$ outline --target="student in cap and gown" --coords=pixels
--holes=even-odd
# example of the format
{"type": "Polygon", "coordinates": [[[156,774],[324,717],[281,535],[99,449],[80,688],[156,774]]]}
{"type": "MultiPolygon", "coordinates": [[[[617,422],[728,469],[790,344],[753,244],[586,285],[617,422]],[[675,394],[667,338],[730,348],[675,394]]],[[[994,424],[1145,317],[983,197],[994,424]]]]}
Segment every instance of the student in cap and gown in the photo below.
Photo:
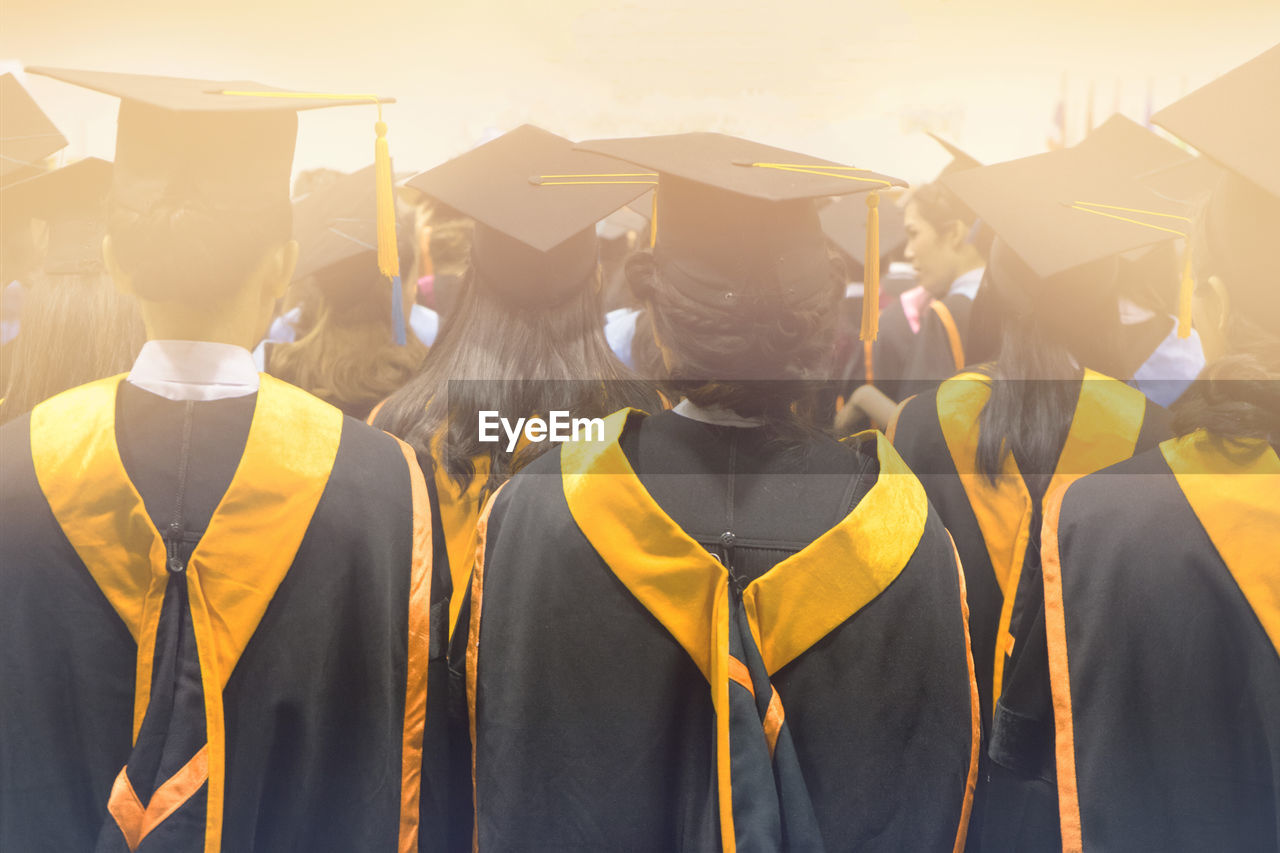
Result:
{"type": "Polygon", "coordinates": [[[941,183],[942,177],[981,166],[978,160],[934,134],[929,134],[952,158],[934,181],[912,190],[904,200],[901,216],[905,258],[914,268],[918,285],[899,293],[881,312],[879,333],[873,346],[865,347],[861,387],[851,391],[850,404],[836,421],[837,431],[845,431],[859,414],[884,427],[897,403],[916,392],[954,374],[965,366],[969,334],[969,314],[981,281],[990,237],[974,214],[941,183]]]}
{"type": "Polygon", "coordinates": [[[418,843],[420,814],[434,794],[422,771],[431,585],[426,488],[411,450],[300,390],[255,371],[250,355],[295,267],[288,185],[299,109],[368,102],[340,97],[294,97],[254,84],[41,68],[39,73],[121,98],[104,257],[116,285],[137,295],[150,335],[130,373],[65,391],[0,430],[0,683],[0,848],[7,850],[412,850],[418,843]]]}
{"type": "Polygon", "coordinates": [[[1191,230],[1195,280],[1194,317],[1210,364],[1174,407],[1175,438],[1142,455],[1079,481],[1046,504],[1043,552],[1052,712],[1046,719],[1055,729],[1063,849],[1152,851],[1273,850],[1280,848],[1280,590],[1280,291],[1274,256],[1280,221],[1280,119],[1258,105],[1280,100],[1280,45],[1155,114],[1153,121],[1210,157],[1225,172],[1191,230]]]}
{"type": "Polygon", "coordinates": [[[611,354],[603,333],[596,223],[652,187],[655,177],[600,184],[601,179],[537,178],[541,175],[587,175],[618,170],[613,160],[573,150],[571,141],[527,124],[409,180],[409,186],[475,221],[469,268],[462,276],[462,288],[421,373],[381,406],[372,421],[413,446],[438,498],[452,584],[449,623],[452,632],[475,554],[475,525],[485,497],[515,470],[547,447],[542,443],[524,443],[510,451],[505,435],[492,444],[479,441],[479,412],[492,411],[513,421],[562,409],[578,417],[602,416],[626,404],[655,405],[655,397],[611,354]]]}
{"type": "MultiPolygon", "coordinates": [[[[264,341],[260,346],[265,371],[310,392],[363,421],[377,404],[402,386],[419,371],[435,331],[435,313],[414,303],[413,279],[407,274],[399,292],[393,294],[376,263],[377,243],[375,166],[370,165],[300,199],[294,204],[295,231],[299,245],[299,259],[293,282],[310,285],[288,328],[298,339],[264,341]]],[[[409,271],[415,265],[410,229],[400,228],[396,231],[401,270],[409,271]]]]}
{"type": "Polygon", "coordinates": [[[606,171],[658,171],[657,245],[628,261],[628,279],[645,300],[671,377],[686,395],[673,410],[654,415],[623,409],[604,420],[604,435],[561,444],[507,482],[485,508],[471,585],[450,655],[465,666],[478,849],[749,850],[924,850],[962,847],[976,770],[977,714],[959,568],[949,539],[920,486],[882,436],[872,432],[843,444],[806,425],[791,409],[829,357],[841,277],[826,249],[814,198],[898,184],[872,172],[851,183],[839,165],[725,135],[699,134],[596,141],[583,147],[634,164],[606,171]]]}
{"type": "Polygon", "coordinates": [[[102,263],[101,245],[105,230],[105,198],[111,183],[112,163],[90,158],[0,189],[0,215],[31,225],[34,219],[43,230],[42,261],[25,279],[21,331],[10,347],[13,369],[7,389],[0,389],[0,425],[30,411],[36,404],[68,388],[128,370],[146,337],[136,300],[114,289],[102,263]]]}
{"type": "Polygon", "coordinates": [[[1074,201],[1152,209],[1141,189],[1118,179],[1115,164],[1096,150],[1065,149],[959,173],[946,179],[951,188],[996,234],[986,272],[987,307],[999,313],[1000,347],[994,361],[947,380],[936,389],[906,400],[890,430],[890,438],[919,477],[957,544],[967,579],[973,647],[984,719],[984,759],[972,843],[986,850],[1057,848],[1052,731],[1039,723],[1038,710],[1048,702],[1048,682],[1042,678],[1045,649],[1038,531],[1046,492],[1153,446],[1168,436],[1168,413],[1113,376],[1121,357],[1118,297],[1118,254],[1174,238],[1170,232],[1070,208],[1074,201]]]}
{"type": "MultiPolygon", "coordinates": [[[[13,74],[0,74],[0,100],[4,105],[3,126],[0,131],[0,189],[38,175],[44,170],[46,159],[67,145],[67,141],[13,74]]],[[[39,259],[28,217],[7,214],[0,217],[0,316],[4,320],[0,332],[0,397],[8,384],[12,352],[9,346],[19,327],[22,280],[38,263],[39,259]]]]}

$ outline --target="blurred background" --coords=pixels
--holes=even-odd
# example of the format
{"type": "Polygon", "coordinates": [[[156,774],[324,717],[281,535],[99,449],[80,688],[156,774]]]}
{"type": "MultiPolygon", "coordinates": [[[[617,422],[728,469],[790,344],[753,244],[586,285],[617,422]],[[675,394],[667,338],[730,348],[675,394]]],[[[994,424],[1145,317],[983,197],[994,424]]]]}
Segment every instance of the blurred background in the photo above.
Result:
{"type": "MultiPolygon", "coordinates": [[[[722,131],[918,180],[930,179],[949,158],[919,131],[934,130],[988,163],[1073,143],[1115,111],[1144,122],[1151,112],[1280,41],[1280,0],[769,0],[468,0],[464,2],[316,0],[206,2],[65,0],[0,1],[0,71],[19,72],[24,65],[50,65],[258,82],[313,91],[378,93],[399,100],[385,111],[397,172],[424,169],[526,121],[575,139],[702,130],[722,131]]],[[[60,158],[112,157],[116,100],[31,75],[23,81],[71,142],[60,158]]],[[[303,114],[294,171],[323,166],[351,171],[372,162],[372,112],[355,108],[303,114]]]]}

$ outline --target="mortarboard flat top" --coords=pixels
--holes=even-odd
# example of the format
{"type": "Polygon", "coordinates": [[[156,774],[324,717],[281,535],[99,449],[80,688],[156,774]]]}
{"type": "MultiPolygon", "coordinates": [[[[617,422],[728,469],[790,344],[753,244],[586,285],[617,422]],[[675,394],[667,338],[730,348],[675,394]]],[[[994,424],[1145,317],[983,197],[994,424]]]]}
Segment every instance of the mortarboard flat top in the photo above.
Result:
{"type": "Polygon", "coordinates": [[[1192,159],[1191,154],[1127,117],[1118,113],[1112,115],[1075,146],[1077,150],[1097,155],[1107,168],[1118,174],[1129,176],[1173,166],[1192,159]]]}
{"type": "MultiPolygon", "coordinates": [[[[861,198],[841,197],[833,200],[819,209],[819,217],[824,232],[841,250],[859,264],[866,264],[866,231],[869,213],[868,207],[861,198]]],[[[903,208],[885,198],[879,206],[879,245],[882,258],[899,250],[907,242],[903,208]]]]}
{"type": "Polygon", "coordinates": [[[387,103],[391,100],[372,96],[318,95],[290,92],[246,81],[218,81],[54,68],[30,68],[31,72],[120,98],[112,198],[115,204],[141,213],[163,198],[227,210],[265,210],[279,236],[288,239],[289,181],[297,130],[297,111],[333,106],[387,103]]]}
{"type": "Polygon", "coordinates": [[[656,184],[656,176],[620,166],[615,160],[575,150],[571,141],[531,125],[523,125],[411,179],[407,184],[477,222],[472,249],[473,265],[489,283],[518,301],[545,303],[557,301],[571,288],[582,283],[597,266],[596,223],[648,191],[656,184]]]}
{"type": "Polygon", "coordinates": [[[831,268],[816,203],[828,197],[890,189],[907,184],[892,177],[718,133],[688,133],[675,135],[590,141],[579,146],[658,173],[655,257],[688,296],[721,308],[746,293],[763,307],[783,295],[811,294],[831,290],[831,268]]]}
{"type": "Polygon", "coordinates": [[[0,75],[0,102],[4,103],[0,115],[0,184],[6,184],[38,169],[42,160],[66,146],[67,141],[13,74],[0,75]]]}
{"type": "Polygon", "coordinates": [[[634,169],[619,169],[616,161],[575,150],[570,141],[533,125],[523,125],[407,181],[408,185],[485,226],[543,253],[550,251],[648,191],[657,180],[653,175],[637,175],[634,169]],[[624,172],[632,174],[621,177],[608,176],[624,172]]]}
{"type": "Polygon", "coordinates": [[[1135,179],[1127,145],[1084,145],[955,173],[943,179],[943,183],[960,197],[1038,277],[1047,278],[1072,268],[1177,237],[1188,229],[1186,204],[1160,197],[1135,179]]]}
{"type": "Polygon", "coordinates": [[[380,103],[394,103],[394,99],[369,96],[320,96],[267,86],[249,81],[225,81],[46,67],[31,67],[29,72],[126,100],[173,112],[203,112],[224,113],[247,112],[291,112],[335,106],[380,103]],[[230,95],[225,92],[253,92],[259,96],[230,95]]]}
{"type": "Polygon", "coordinates": [[[699,132],[660,136],[594,140],[579,144],[579,149],[609,156],[675,178],[763,201],[778,202],[807,199],[907,186],[902,180],[867,170],[856,169],[833,162],[718,133],[699,132]]]}
{"type": "Polygon", "coordinates": [[[112,163],[96,158],[87,158],[67,166],[6,186],[0,193],[0,213],[9,221],[41,219],[48,225],[48,244],[43,268],[48,272],[67,272],[101,264],[101,239],[105,233],[105,200],[111,185],[112,163]]]}
{"type": "Polygon", "coordinates": [[[1203,154],[1276,197],[1280,197],[1280,112],[1276,105],[1280,102],[1280,44],[1241,66],[1216,79],[1155,114],[1152,121],[1199,150],[1203,154]]]}

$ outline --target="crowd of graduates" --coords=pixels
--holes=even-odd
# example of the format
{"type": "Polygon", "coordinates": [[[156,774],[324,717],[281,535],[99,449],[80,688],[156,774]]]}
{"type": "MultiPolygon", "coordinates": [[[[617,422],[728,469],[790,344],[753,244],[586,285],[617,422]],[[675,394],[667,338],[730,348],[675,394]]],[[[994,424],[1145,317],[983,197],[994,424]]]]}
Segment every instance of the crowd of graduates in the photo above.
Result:
{"type": "Polygon", "coordinates": [[[321,168],[291,179],[298,110],[334,107],[371,113],[378,98],[283,91],[256,84],[47,68],[27,71],[120,99],[115,158],[48,165],[67,142],[13,75],[0,78],[5,110],[0,182],[4,327],[0,377],[0,851],[820,851],[1280,851],[1280,110],[1280,45],[1155,113],[1152,128],[1115,114],[1073,147],[987,165],[937,136],[951,161],[934,180],[915,186],[877,171],[711,132],[575,142],[525,124],[418,175],[396,175],[379,114],[374,162],[350,175],[321,168]],[[531,424],[571,415],[575,434],[554,442],[531,424]],[[487,415],[525,426],[491,438],[487,415]]]}

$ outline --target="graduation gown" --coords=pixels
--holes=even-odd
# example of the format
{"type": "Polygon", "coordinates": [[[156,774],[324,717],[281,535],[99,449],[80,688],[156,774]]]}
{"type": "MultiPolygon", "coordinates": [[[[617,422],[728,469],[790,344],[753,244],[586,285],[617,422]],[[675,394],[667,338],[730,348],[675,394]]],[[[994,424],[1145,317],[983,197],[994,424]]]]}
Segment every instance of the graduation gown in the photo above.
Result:
{"type": "Polygon", "coordinates": [[[851,446],[820,437],[793,453],[771,448],[759,430],[704,424],[671,412],[649,417],[623,410],[607,418],[605,441],[563,444],[511,479],[486,507],[467,605],[465,646],[453,637],[465,660],[450,662],[465,678],[479,850],[954,850],[962,846],[976,771],[977,707],[966,637],[963,585],[952,545],[919,485],[881,435],[868,433],[851,446]]]}
{"type": "MultiPolygon", "coordinates": [[[[970,612],[970,628],[984,724],[984,758],[972,844],[989,850],[1052,849],[1058,847],[1049,687],[1045,659],[1042,582],[1039,563],[1040,495],[1032,495],[1012,456],[1006,458],[1003,474],[995,486],[975,469],[980,413],[990,395],[990,378],[968,372],[943,382],[937,389],[909,400],[901,409],[891,431],[895,447],[920,478],[931,501],[954,538],[964,568],[970,612]]],[[[1048,488],[1049,492],[1155,445],[1169,434],[1167,413],[1130,386],[1087,369],[1067,436],[1048,488]]]]}
{"type": "Polygon", "coordinates": [[[963,370],[966,364],[966,340],[973,299],[961,293],[952,293],[942,299],[933,301],[922,311],[920,329],[915,337],[904,369],[902,386],[896,399],[900,400],[919,390],[920,385],[931,386],[963,370]]]}
{"type": "Polygon", "coordinates": [[[1204,431],[1160,444],[1159,448],[1078,482],[1045,506],[1044,577],[1064,850],[1072,851],[1272,851],[1280,849],[1280,550],[1280,459],[1272,446],[1257,455],[1229,455],[1204,431]]]}
{"type": "Polygon", "coordinates": [[[114,377],[64,392],[0,431],[0,512],[5,533],[0,544],[0,849],[30,851],[413,850],[421,823],[443,808],[422,771],[436,747],[424,741],[432,635],[438,658],[444,645],[430,605],[432,532],[425,484],[410,450],[299,390],[264,374],[258,394],[205,402],[169,401],[114,377]]]}

